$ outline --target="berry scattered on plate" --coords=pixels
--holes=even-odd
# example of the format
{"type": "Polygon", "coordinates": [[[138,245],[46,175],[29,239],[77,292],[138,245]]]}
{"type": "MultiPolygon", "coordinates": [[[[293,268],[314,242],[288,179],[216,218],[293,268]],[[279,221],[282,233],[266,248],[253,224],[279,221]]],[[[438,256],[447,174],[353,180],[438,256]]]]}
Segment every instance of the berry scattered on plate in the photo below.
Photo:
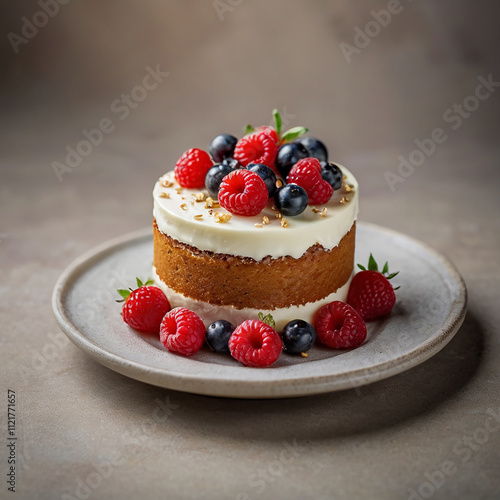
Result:
{"type": "Polygon", "coordinates": [[[365,322],[353,307],[346,303],[341,301],[334,301],[320,308],[315,319],[315,327],[318,339],[322,343],[331,348],[337,349],[357,347],[363,343],[367,335],[367,330],[365,322]]]}
{"type": "Polygon", "coordinates": [[[123,299],[116,302],[124,302],[122,308],[122,315],[123,319],[128,325],[137,330],[152,333],[158,333],[160,330],[160,325],[163,318],[170,310],[170,303],[161,289],[155,286],[151,286],[154,281],[148,280],[144,283],[138,278],[136,278],[138,288],[134,290],[130,289],[119,289],[118,292],[123,299]]]}
{"type": "Polygon", "coordinates": [[[229,339],[235,328],[231,323],[225,320],[217,320],[209,325],[206,332],[206,341],[210,348],[216,352],[222,353],[229,352],[229,344],[228,346],[229,339]]]}
{"type": "Polygon", "coordinates": [[[387,261],[383,267],[382,271],[379,271],[378,264],[370,253],[368,265],[368,269],[358,263],[358,266],[361,270],[354,277],[350,285],[347,301],[350,305],[354,307],[365,321],[370,321],[385,316],[390,313],[393,308],[396,301],[395,290],[389,280],[396,276],[400,272],[389,273],[387,261]]]}
{"type": "Polygon", "coordinates": [[[259,367],[269,366],[278,360],[282,348],[282,341],[279,335],[270,325],[259,320],[246,320],[234,330],[229,340],[229,347],[231,356],[246,366],[259,367]]]}
{"type": "Polygon", "coordinates": [[[304,355],[313,346],[317,336],[314,327],[306,321],[299,319],[295,319],[286,324],[282,332],[282,336],[284,351],[291,354],[297,354],[304,355]]]}
{"type": "Polygon", "coordinates": [[[167,350],[187,356],[195,354],[201,347],[205,339],[205,328],[203,323],[199,316],[194,312],[182,307],[177,307],[166,314],[162,321],[160,331],[160,339],[167,350]]]}

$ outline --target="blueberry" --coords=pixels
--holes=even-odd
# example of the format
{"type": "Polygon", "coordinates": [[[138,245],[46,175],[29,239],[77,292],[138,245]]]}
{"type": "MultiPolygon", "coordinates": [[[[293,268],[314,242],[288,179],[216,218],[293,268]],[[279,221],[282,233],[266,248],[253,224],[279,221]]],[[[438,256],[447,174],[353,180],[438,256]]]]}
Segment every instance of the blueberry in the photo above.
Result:
{"type": "Polygon", "coordinates": [[[234,170],[230,166],[223,164],[218,164],[210,168],[207,173],[205,179],[205,186],[209,194],[212,198],[217,199],[220,186],[223,178],[234,170]]]}
{"type": "Polygon", "coordinates": [[[328,182],[332,186],[334,190],[338,190],[342,185],[343,175],[341,170],[337,164],[333,163],[329,163],[325,161],[321,161],[321,174],[322,178],[328,182]]]}
{"type": "Polygon", "coordinates": [[[215,162],[220,163],[225,158],[232,157],[237,142],[237,138],[229,134],[220,134],[213,138],[209,146],[209,150],[210,154],[215,162]]]}
{"type": "Polygon", "coordinates": [[[231,157],[229,157],[222,160],[221,164],[224,165],[230,166],[233,170],[244,168],[237,160],[231,157]]]}
{"type": "Polygon", "coordinates": [[[276,176],[272,169],[263,164],[251,163],[247,165],[247,169],[256,173],[262,178],[266,185],[269,194],[269,198],[273,197],[276,191],[276,176]]]}
{"type": "Polygon", "coordinates": [[[286,324],[282,333],[282,338],[285,351],[291,354],[300,354],[310,350],[316,339],[316,332],[312,325],[300,319],[295,319],[286,324]]]}
{"type": "Polygon", "coordinates": [[[275,205],[279,212],[286,216],[296,216],[303,212],[307,206],[308,198],[306,191],[302,187],[295,184],[288,184],[278,189],[274,196],[275,205]]]}
{"type": "Polygon", "coordinates": [[[216,352],[229,352],[228,342],[231,335],[235,328],[231,323],[225,320],[218,320],[210,324],[206,332],[206,341],[210,348],[216,352]]]}
{"type": "Polygon", "coordinates": [[[328,161],[328,151],[324,143],[317,139],[312,137],[301,137],[294,142],[302,144],[308,152],[309,156],[316,158],[321,161],[328,161]]]}
{"type": "Polygon", "coordinates": [[[309,154],[307,150],[302,144],[298,143],[284,143],[279,149],[276,157],[275,164],[281,174],[285,179],[288,174],[295,163],[302,159],[309,157],[309,154]]]}

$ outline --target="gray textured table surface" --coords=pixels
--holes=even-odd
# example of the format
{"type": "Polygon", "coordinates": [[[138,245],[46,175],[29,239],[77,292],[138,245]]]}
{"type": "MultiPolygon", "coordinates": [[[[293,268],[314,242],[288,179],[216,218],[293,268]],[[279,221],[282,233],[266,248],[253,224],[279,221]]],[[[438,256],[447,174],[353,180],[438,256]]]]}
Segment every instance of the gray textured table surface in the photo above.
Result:
{"type": "Polygon", "coordinates": [[[357,2],[245,2],[224,0],[189,8],[182,2],[95,2],[62,4],[44,19],[41,3],[18,2],[2,15],[2,82],[0,130],[0,334],[1,498],[9,498],[7,413],[8,389],[16,393],[15,488],[18,499],[84,498],[321,498],[417,499],[422,498],[500,498],[499,243],[499,150],[500,72],[497,62],[498,40],[494,2],[357,2]],[[354,171],[361,185],[361,219],[390,227],[423,240],[448,256],[462,273],[469,289],[469,311],[460,332],[438,355],[410,371],[360,389],[298,399],[270,401],[226,400],[168,391],[131,380],[102,367],[72,345],[59,330],[51,312],[50,295],[58,275],[75,258],[101,241],[151,224],[151,191],[153,183],[188,147],[205,147],[216,132],[239,133],[244,123],[267,123],[272,107],[279,107],[292,125],[304,125],[330,145],[331,156],[354,171]],[[60,170],[68,151],[105,120],[108,133],[77,166],[60,170]],[[157,86],[146,91],[138,89],[147,73],[156,70],[157,86]],[[41,25],[30,32],[24,17],[41,25]],[[379,11],[393,9],[390,20],[379,11]],[[135,96],[127,105],[123,93],[135,96]],[[398,167],[404,160],[417,166],[398,167]],[[419,143],[426,153],[415,153],[419,143]]]}

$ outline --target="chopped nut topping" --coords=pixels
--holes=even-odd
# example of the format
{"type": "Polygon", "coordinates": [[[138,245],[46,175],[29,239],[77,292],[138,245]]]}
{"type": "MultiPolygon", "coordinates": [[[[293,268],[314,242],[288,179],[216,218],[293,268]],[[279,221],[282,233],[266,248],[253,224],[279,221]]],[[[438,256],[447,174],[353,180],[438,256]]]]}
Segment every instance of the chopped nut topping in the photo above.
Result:
{"type": "Polygon", "coordinates": [[[276,205],[275,207],[274,204],[271,208],[272,211],[277,211],[276,205]]]}
{"type": "Polygon", "coordinates": [[[282,219],[282,215],[279,211],[275,216],[275,218],[280,219],[282,219]]]}
{"type": "Polygon", "coordinates": [[[267,216],[263,216],[263,222],[261,222],[265,225],[270,224],[270,221],[268,217],[267,216]]]}
{"type": "Polygon", "coordinates": [[[282,228],[283,226],[284,228],[288,227],[288,221],[286,219],[282,218],[281,219],[280,223],[282,228]]]}
{"type": "Polygon", "coordinates": [[[194,219],[199,220],[201,220],[203,218],[203,214],[198,214],[194,216],[194,219]]]}
{"type": "Polygon", "coordinates": [[[350,199],[344,196],[343,196],[340,201],[341,204],[344,204],[349,202],[350,200],[350,199]]]}
{"type": "Polygon", "coordinates": [[[215,212],[214,217],[215,222],[220,223],[224,223],[228,222],[231,218],[232,217],[231,214],[227,213],[225,213],[215,212]]]}
{"type": "Polygon", "coordinates": [[[170,193],[162,192],[159,194],[160,199],[161,198],[170,198],[170,193]]]}
{"type": "Polygon", "coordinates": [[[160,182],[161,186],[166,188],[171,187],[174,185],[174,182],[168,180],[164,180],[160,182]]]}
{"type": "Polygon", "coordinates": [[[192,195],[194,197],[196,202],[201,202],[205,201],[205,194],[202,192],[198,193],[191,193],[191,197],[192,195]]]}
{"type": "Polygon", "coordinates": [[[308,353],[304,352],[302,352],[300,353],[302,357],[306,358],[308,357],[308,353]]]}
{"type": "Polygon", "coordinates": [[[353,186],[351,185],[346,185],[344,186],[344,190],[347,194],[348,193],[352,192],[353,188],[353,186]]]}
{"type": "Polygon", "coordinates": [[[264,225],[260,223],[256,223],[255,222],[254,227],[258,228],[262,228],[263,226],[264,225]]]}
{"type": "Polygon", "coordinates": [[[187,210],[187,206],[186,203],[182,203],[180,206],[181,209],[183,210],[187,210]]]}
{"type": "Polygon", "coordinates": [[[217,200],[213,200],[211,197],[207,197],[206,199],[205,208],[220,208],[220,205],[218,201],[217,200]]]}
{"type": "Polygon", "coordinates": [[[327,208],[325,207],[324,207],[320,214],[321,217],[326,217],[327,212],[327,208]]]}
{"type": "Polygon", "coordinates": [[[320,210],[314,207],[312,209],[313,214],[314,213],[320,213],[320,210]]]}

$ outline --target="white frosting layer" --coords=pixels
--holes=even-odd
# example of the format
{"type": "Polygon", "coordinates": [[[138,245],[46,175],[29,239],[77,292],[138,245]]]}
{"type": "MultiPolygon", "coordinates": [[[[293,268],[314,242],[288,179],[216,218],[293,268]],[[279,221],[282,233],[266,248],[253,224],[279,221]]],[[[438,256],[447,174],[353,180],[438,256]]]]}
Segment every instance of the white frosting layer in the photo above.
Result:
{"type": "Polygon", "coordinates": [[[276,327],[277,331],[281,331],[288,322],[295,319],[302,319],[312,324],[315,316],[320,307],[332,301],[337,300],[346,301],[349,287],[352,277],[339,289],[335,292],[320,300],[314,302],[310,302],[300,306],[293,306],[286,308],[279,308],[272,310],[260,310],[251,308],[237,309],[231,306],[219,306],[208,303],[195,300],[177,292],[168,287],[159,277],[153,265],[153,279],[155,283],[166,295],[170,303],[172,308],[179,307],[184,307],[197,313],[207,327],[214,321],[222,319],[226,320],[236,326],[248,319],[257,319],[259,311],[265,314],[271,313],[276,323],[276,327]]]}
{"type": "Polygon", "coordinates": [[[350,229],[358,214],[358,184],[355,178],[346,168],[340,166],[345,177],[343,187],[335,192],[328,204],[319,206],[308,206],[302,214],[292,217],[286,217],[288,227],[282,227],[273,210],[271,200],[261,214],[252,217],[232,216],[228,222],[220,223],[215,220],[215,212],[229,214],[224,208],[216,208],[211,211],[205,207],[205,202],[196,202],[196,196],[202,193],[207,194],[205,190],[180,188],[175,179],[173,171],[162,176],[156,184],[153,191],[154,205],[153,213],[160,231],[183,243],[205,250],[252,258],[258,261],[267,256],[275,258],[288,255],[299,259],[311,246],[318,243],[326,249],[331,249],[337,246],[342,238],[350,229]],[[262,225],[264,215],[269,218],[270,223],[262,225]],[[327,211],[321,216],[320,212],[326,207],[327,211]]]}

